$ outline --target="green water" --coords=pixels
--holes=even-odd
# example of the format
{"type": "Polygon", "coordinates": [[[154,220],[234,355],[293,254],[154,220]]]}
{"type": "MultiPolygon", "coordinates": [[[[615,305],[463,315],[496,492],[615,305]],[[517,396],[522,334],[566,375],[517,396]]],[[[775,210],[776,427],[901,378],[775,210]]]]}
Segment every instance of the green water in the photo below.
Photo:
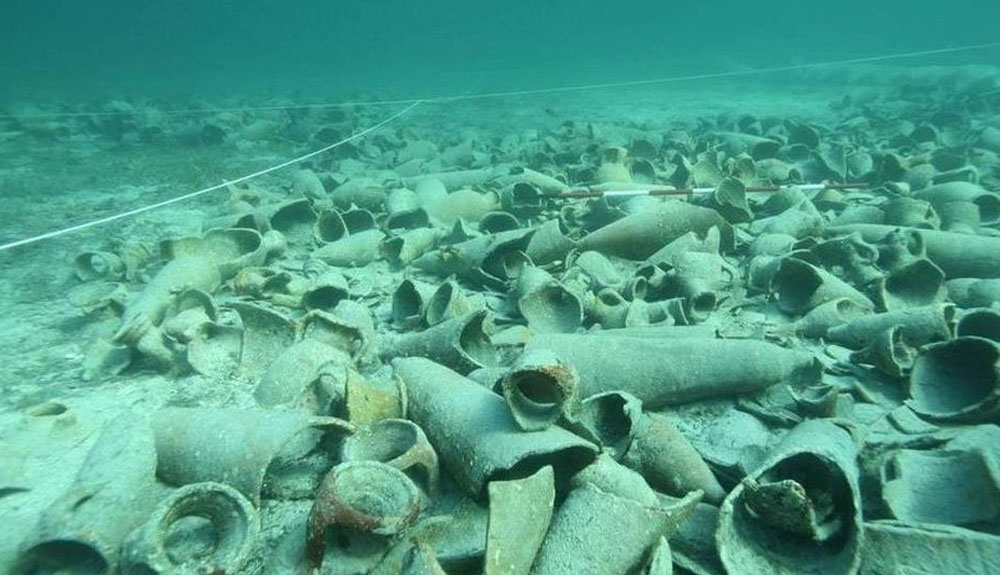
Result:
{"type": "MultiPolygon", "coordinates": [[[[145,95],[187,94],[294,95],[308,99],[334,92],[374,89],[412,95],[416,92],[446,93],[458,90],[536,87],[570,82],[609,81],[798,63],[995,41],[1000,6],[989,0],[970,0],[905,2],[901,0],[823,2],[714,0],[699,2],[644,1],[604,2],[563,0],[494,2],[381,0],[369,1],[219,1],[177,0],[160,2],[44,0],[7,0],[0,8],[0,96],[66,97],[118,95],[126,90],[145,95]]],[[[987,63],[996,59],[994,54],[962,54],[933,63],[987,63]]]]}

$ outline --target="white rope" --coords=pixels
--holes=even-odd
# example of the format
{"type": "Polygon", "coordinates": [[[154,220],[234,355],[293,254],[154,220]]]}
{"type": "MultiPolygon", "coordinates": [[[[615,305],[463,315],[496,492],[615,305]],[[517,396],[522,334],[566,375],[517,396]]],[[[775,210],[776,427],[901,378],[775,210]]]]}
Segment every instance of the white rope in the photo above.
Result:
{"type": "Polygon", "coordinates": [[[140,207],[135,209],[34,236],[0,245],[0,252],[17,247],[68,234],[74,232],[136,215],[202,195],[264,175],[268,174],[319,155],[345,144],[360,138],[380,128],[402,116],[420,104],[422,100],[416,100],[400,111],[346,138],[316,150],[281,163],[222,183],[156,203],[140,207]]]}
{"type": "MultiPolygon", "coordinates": [[[[418,103],[447,103],[462,101],[584,91],[615,88],[645,86],[679,82],[740,77],[804,70],[813,68],[843,66],[964,52],[1000,47],[1000,41],[987,43],[863,57],[732,71],[613,82],[570,85],[544,88],[504,91],[476,94],[465,93],[447,96],[433,96],[424,98],[347,101],[332,103],[239,107],[229,107],[171,110],[149,110],[148,112],[164,115],[205,114],[236,112],[258,112],[336,108],[359,106],[381,106],[404,105],[418,103]]],[[[84,116],[91,117],[143,114],[148,110],[119,111],[76,112],[17,115],[0,115],[0,119],[35,119],[84,116]]]]}

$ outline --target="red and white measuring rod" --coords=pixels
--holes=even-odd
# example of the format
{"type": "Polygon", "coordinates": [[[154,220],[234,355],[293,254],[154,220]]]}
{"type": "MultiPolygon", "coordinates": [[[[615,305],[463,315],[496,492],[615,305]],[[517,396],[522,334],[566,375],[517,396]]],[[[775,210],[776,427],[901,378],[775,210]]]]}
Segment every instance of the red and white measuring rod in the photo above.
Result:
{"type": "MultiPolygon", "coordinates": [[[[653,196],[662,196],[681,195],[688,196],[711,193],[715,191],[717,187],[669,188],[662,188],[627,189],[615,190],[603,190],[591,188],[576,188],[550,197],[564,199],[606,197],[653,196]]],[[[803,191],[815,191],[829,189],[857,189],[869,187],[869,183],[831,183],[809,184],[773,185],[745,186],[745,192],[775,192],[784,189],[797,188],[803,191]]]]}

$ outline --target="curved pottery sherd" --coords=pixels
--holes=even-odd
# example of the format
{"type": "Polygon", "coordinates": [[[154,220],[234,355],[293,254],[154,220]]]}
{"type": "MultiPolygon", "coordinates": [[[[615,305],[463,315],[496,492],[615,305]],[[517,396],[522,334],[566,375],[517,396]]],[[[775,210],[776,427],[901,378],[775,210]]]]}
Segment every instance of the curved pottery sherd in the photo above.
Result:
{"type": "Polygon", "coordinates": [[[516,216],[508,212],[502,211],[492,211],[483,215],[479,222],[479,230],[485,234],[499,233],[519,229],[521,225],[516,216]]]}
{"type": "Polygon", "coordinates": [[[183,487],[172,493],[156,507],[145,524],[130,535],[124,544],[122,552],[122,573],[128,575],[146,575],[184,573],[228,573],[244,575],[255,575],[263,570],[263,559],[261,553],[261,529],[258,514],[252,503],[238,491],[226,485],[217,483],[196,483],[183,487]],[[210,531],[205,528],[204,521],[210,525],[210,531]]]}
{"type": "Polygon", "coordinates": [[[644,300],[649,292],[649,281],[645,276],[637,275],[629,279],[621,289],[622,296],[629,301],[644,300]]]}
{"type": "Polygon", "coordinates": [[[337,207],[345,210],[354,205],[371,210],[380,210],[386,199],[386,190],[378,185],[374,179],[362,177],[349,180],[338,186],[330,192],[329,196],[337,207]]]}
{"type": "Polygon", "coordinates": [[[153,415],[153,427],[156,441],[157,477],[170,485],[184,485],[206,481],[224,483],[238,490],[256,504],[260,501],[262,485],[272,460],[285,448],[307,451],[320,440],[325,431],[331,430],[351,432],[354,428],[344,421],[329,417],[317,417],[289,411],[233,408],[166,408],[153,415]]]}
{"type": "Polygon", "coordinates": [[[864,309],[873,309],[874,305],[867,297],[847,283],[821,268],[812,265],[796,258],[787,258],[782,260],[778,269],[771,281],[771,287],[777,294],[778,307],[786,313],[799,314],[805,313],[822,304],[836,299],[845,298],[852,300],[864,309]]]}
{"type": "Polygon", "coordinates": [[[608,493],[591,484],[585,484],[572,490],[557,511],[530,573],[534,575],[560,575],[568,573],[587,573],[595,575],[621,575],[642,567],[650,551],[663,536],[669,536],[692,512],[700,496],[700,492],[677,502],[664,502],[658,505],[645,505],[632,499],[608,493]]]}
{"type": "Polygon", "coordinates": [[[934,165],[929,163],[922,163],[908,167],[904,167],[900,164],[892,170],[897,172],[902,171],[901,182],[907,184],[911,190],[918,191],[926,188],[932,184],[938,172],[934,165]]]}
{"type": "Polygon", "coordinates": [[[985,575],[1000,572],[1000,537],[993,535],[946,525],[934,524],[915,524],[897,521],[873,521],[864,523],[865,532],[861,575],[880,575],[886,573],[897,573],[911,575],[926,573],[946,573],[950,575],[985,575]]]}
{"type": "MultiPolygon", "coordinates": [[[[441,563],[433,546],[418,537],[398,539],[372,570],[367,573],[371,575],[448,575],[441,563]]],[[[435,519],[444,517],[437,515],[435,519]]]]}
{"type": "Polygon", "coordinates": [[[523,253],[534,230],[517,230],[470,239],[457,244],[440,248],[425,254],[412,262],[413,267],[443,277],[458,276],[501,289],[506,289],[505,281],[510,278],[509,269],[516,259],[525,257],[523,253]]]}
{"type": "Polygon", "coordinates": [[[469,167],[475,160],[475,154],[473,151],[473,141],[470,137],[453,146],[442,149],[440,157],[445,166],[462,166],[469,167]]]}
{"type": "Polygon", "coordinates": [[[722,239],[721,248],[723,252],[731,251],[734,246],[734,233],[731,225],[717,212],[711,209],[676,201],[666,201],[656,209],[646,211],[630,215],[592,232],[580,240],[580,248],[586,250],[596,250],[607,255],[613,255],[634,260],[644,260],[668,243],[692,231],[704,235],[712,226],[718,226],[722,239]]]}
{"type": "Polygon", "coordinates": [[[836,223],[883,223],[896,226],[930,229],[937,229],[941,224],[940,218],[928,201],[909,197],[894,198],[883,205],[881,209],[885,215],[884,222],[878,221],[858,221],[850,222],[844,221],[836,223]]]}
{"type": "Polygon", "coordinates": [[[546,221],[536,229],[524,251],[534,264],[540,266],[565,260],[566,256],[575,246],[575,242],[568,237],[569,231],[561,219],[557,218],[546,221]]]}
{"type": "Polygon", "coordinates": [[[654,184],[657,179],[657,173],[654,163],[648,160],[641,158],[634,158],[629,163],[629,168],[632,180],[637,183],[648,184],[654,184]]]}
{"type": "Polygon", "coordinates": [[[241,361],[241,370],[249,377],[253,379],[259,378],[277,357],[296,341],[295,326],[287,317],[271,309],[252,303],[231,300],[226,306],[239,314],[243,327],[243,343],[241,361]]]}
{"type": "Polygon", "coordinates": [[[586,315],[590,320],[599,324],[603,329],[621,328],[625,327],[630,309],[630,303],[616,291],[606,287],[593,296],[588,295],[586,310],[586,315]]]}
{"type": "Polygon", "coordinates": [[[483,326],[488,314],[487,310],[482,310],[448,320],[421,332],[384,337],[380,344],[380,351],[384,359],[400,357],[423,357],[437,362],[461,373],[466,374],[476,369],[495,366],[499,363],[498,355],[483,326]]]}
{"type": "Polygon", "coordinates": [[[978,130],[975,136],[975,144],[980,147],[996,152],[1000,153],[1000,128],[993,126],[984,126],[978,130]]]}
{"type": "Polygon", "coordinates": [[[221,378],[235,373],[242,362],[244,331],[243,326],[211,321],[207,321],[200,324],[187,342],[185,360],[199,374],[221,378]]]}
{"type": "Polygon", "coordinates": [[[315,414],[330,413],[331,408],[344,400],[347,372],[351,364],[351,358],[346,352],[314,339],[307,338],[297,342],[285,350],[267,369],[254,391],[254,398],[260,407],[271,408],[283,407],[303,410],[315,414]]]}
{"type": "Polygon", "coordinates": [[[772,181],[778,183],[784,183],[793,181],[799,182],[803,179],[797,167],[792,164],[773,158],[766,158],[755,162],[757,175],[761,179],[767,181],[772,181]]]}
{"type": "Polygon", "coordinates": [[[349,235],[336,241],[329,243],[314,251],[312,255],[330,265],[342,267],[362,267],[381,258],[380,246],[385,235],[379,230],[372,229],[349,235]]]}
{"type": "Polygon", "coordinates": [[[520,429],[502,398],[472,380],[467,379],[443,366],[423,358],[406,358],[393,361],[395,375],[405,384],[409,417],[423,428],[442,460],[461,488],[474,497],[481,497],[489,481],[524,477],[547,465],[553,465],[557,485],[565,485],[570,476],[592,462],[597,450],[594,445],[558,427],[551,427],[541,431],[525,432],[520,429]]]}
{"type": "Polygon", "coordinates": [[[746,152],[750,154],[753,159],[757,160],[773,158],[777,155],[781,145],[779,141],[757,135],[738,132],[716,132],[712,135],[721,142],[729,155],[734,156],[746,152]]]}
{"type": "Polygon", "coordinates": [[[699,503],[689,517],[679,525],[677,530],[669,539],[670,551],[676,566],[697,575],[715,575],[726,573],[719,560],[714,538],[718,520],[718,507],[705,503],[699,503]]]}
{"type": "Polygon", "coordinates": [[[668,298],[679,297],[684,299],[687,314],[693,321],[703,321],[716,307],[722,297],[720,293],[732,280],[738,272],[716,253],[687,251],[677,255],[671,261],[673,268],[655,291],[658,298],[668,298]]]}
{"type": "Polygon", "coordinates": [[[721,234],[718,228],[713,226],[703,234],[692,232],[687,233],[666,245],[651,256],[645,260],[645,264],[651,264],[655,265],[662,264],[676,265],[685,255],[692,252],[718,255],[721,247],[721,234]]]}
{"type": "Polygon", "coordinates": [[[168,348],[162,332],[159,328],[174,300],[174,295],[186,289],[195,289],[210,293],[221,284],[222,278],[217,265],[208,258],[187,256],[170,261],[156,274],[139,295],[129,302],[123,315],[121,326],[113,338],[115,342],[133,347],[143,354],[154,359],[162,366],[171,366],[174,361],[173,352],[168,348]]]}
{"type": "Polygon", "coordinates": [[[868,152],[860,151],[856,151],[847,155],[845,159],[847,172],[846,174],[849,180],[860,180],[871,174],[874,169],[874,158],[868,152]]]}
{"type": "Polygon", "coordinates": [[[745,283],[750,293],[771,293],[771,284],[781,265],[784,258],[764,255],[761,255],[752,257],[746,266],[745,283]]]}
{"type": "Polygon", "coordinates": [[[821,229],[824,223],[822,217],[814,205],[809,200],[805,199],[777,215],[753,220],[750,224],[749,229],[752,234],[773,233],[790,235],[800,239],[813,234],[821,229]]]}
{"type": "Polygon", "coordinates": [[[633,394],[649,408],[670,404],[677,404],[709,398],[751,393],[781,382],[818,383],[821,367],[810,353],[788,350],[762,341],[750,340],[699,339],[687,340],[560,334],[543,334],[532,338],[526,349],[548,349],[577,370],[580,376],[580,396],[585,398],[604,391],[621,390],[633,394]]]}
{"type": "Polygon", "coordinates": [[[388,381],[380,379],[367,379],[354,370],[348,370],[345,403],[345,410],[347,417],[354,425],[367,425],[382,420],[404,417],[405,408],[405,392],[396,380],[388,381]]]}
{"type": "Polygon", "coordinates": [[[313,233],[315,241],[319,244],[323,245],[336,242],[347,237],[349,234],[347,227],[339,211],[331,209],[323,212],[319,215],[314,224],[313,233]]]}
{"type": "Polygon", "coordinates": [[[303,168],[296,171],[292,178],[292,186],[295,193],[314,200],[323,200],[327,198],[327,193],[321,179],[312,169],[303,168]]]}
{"type": "Polygon", "coordinates": [[[433,515],[421,519],[408,530],[387,553],[378,567],[372,571],[372,575],[396,575],[400,573],[405,559],[405,555],[409,553],[414,541],[418,541],[433,549],[438,561],[450,570],[460,572],[472,565],[481,566],[484,558],[489,522],[489,509],[463,497],[448,515],[433,515]]]}
{"type": "Polygon", "coordinates": [[[329,553],[327,547],[328,531],[336,530],[339,547],[351,547],[351,536],[373,536],[384,539],[383,545],[374,545],[372,557],[359,560],[371,563],[365,573],[378,561],[387,549],[390,538],[413,524],[422,508],[422,499],[419,489],[403,472],[390,465],[375,461],[350,461],[336,466],[325,477],[318,491],[308,519],[306,549],[306,560],[310,567],[318,570],[329,553]]]}
{"type": "Polygon", "coordinates": [[[117,280],[123,278],[125,271],[125,266],[120,257],[114,253],[101,251],[90,251],[79,254],[74,260],[75,274],[78,279],[85,282],[101,279],[106,280],[117,280]]]}
{"type": "Polygon", "coordinates": [[[380,248],[382,256],[397,268],[403,268],[432,249],[437,241],[437,233],[431,228],[421,227],[414,229],[410,229],[392,237],[386,238],[382,243],[380,248]]]}
{"type": "Polygon", "coordinates": [[[164,241],[161,248],[163,255],[174,260],[190,258],[206,259],[216,265],[223,279],[232,278],[241,268],[262,265],[270,255],[283,249],[283,238],[279,232],[269,232],[263,236],[256,230],[243,228],[209,229],[203,237],[164,241]]]}
{"type": "Polygon", "coordinates": [[[369,309],[356,301],[344,299],[330,312],[315,310],[308,313],[301,319],[301,329],[304,337],[315,339],[349,354],[352,360],[358,363],[365,363],[373,358],[375,351],[375,329],[369,309]]]}
{"type": "Polygon", "coordinates": [[[869,314],[871,311],[849,298],[836,298],[815,307],[788,327],[789,331],[796,333],[808,338],[821,338],[826,336],[828,330],[848,323],[854,319],[869,314]]]}
{"type": "Polygon", "coordinates": [[[406,474],[429,496],[436,495],[438,487],[438,457],[423,430],[410,420],[390,418],[376,421],[358,430],[358,432],[345,438],[342,449],[342,457],[344,461],[358,461],[367,460],[378,461],[393,466],[406,474]]]}
{"type": "MultiPolygon", "coordinates": [[[[991,278],[1000,277],[1000,237],[967,234],[934,230],[916,230],[922,236],[926,247],[927,257],[942,269],[948,278],[991,278]]],[[[853,231],[860,231],[866,240],[876,242],[898,228],[872,224],[854,224],[845,226],[828,226],[824,232],[828,235],[839,235],[853,231]]]]}
{"type": "Polygon", "coordinates": [[[730,492],[721,506],[716,539],[721,560],[730,575],[752,574],[797,575],[804,573],[851,575],[858,571],[863,531],[855,445],[848,432],[827,421],[811,420],[799,424],[785,436],[760,468],[753,472],[730,492]]]}
{"type": "Polygon", "coordinates": [[[875,243],[879,253],[877,263],[882,269],[891,271],[918,260],[926,259],[926,249],[923,236],[916,229],[896,228],[875,243]]]}
{"type": "Polygon", "coordinates": [[[391,304],[391,314],[394,327],[398,329],[411,329],[419,326],[423,323],[425,310],[428,302],[436,292],[436,288],[432,285],[415,279],[404,279],[393,292],[391,304]]]}
{"type": "Polygon", "coordinates": [[[391,190],[387,193],[384,209],[386,214],[391,215],[415,210],[420,208],[420,199],[413,190],[403,187],[399,187],[391,190]]]}
{"type": "Polygon", "coordinates": [[[884,223],[886,217],[883,211],[877,206],[864,204],[852,204],[847,207],[834,218],[830,224],[835,225],[866,224],[880,224],[884,223]]]}
{"type": "Polygon", "coordinates": [[[301,298],[302,307],[307,311],[316,310],[329,310],[334,308],[343,300],[347,299],[349,295],[348,283],[344,275],[336,271],[328,271],[312,279],[302,293],[301,298]]]}
{"type": "Polygon", "coordinates": [[[594,183],[600,184],[611,183],[628,183],[632,181],[631,174],[624,162],[627,160],[627,149],[619,147],[610,147],[601,151],[601,157],[602,161],[597,170],[594,177],[594,183]]]}
{"type": "Polygon", "coordinates": [[[444,247],[450,247],[456,244],[462,243],[476,238],[485,237],[489,237],[479,233],[470,226],[463,220],[460,219],[444,231],[444,234],[439,236],[439,243],[444,244],[444,247]]]}
{"type": "Polygon", "coordinates": [[[639,426],[642,415],[642,402],[630,393],[618,391],[610,391],[592,395],[583,400],[578,410],[568,422],[574,432],[602,447],[602,449],[616,459],[623,457],[630,447],[639,426]]]}
{"type": "Polygon", "coordinates": [[[349,354],[352,360],[360,365],[373,360],[376,352],[376,339],[373,321],[370,312],[367,307],[353,300],[342,300],[331,312],[313,311],[306,314],[301,321],[303,337],[315,339],[349,354]]]}
{"type": "Polygon", "coordinates": [[[545,350],[536,350],[523,353],[515,362],[500,384],[502,393],[515,420],[524,431],[542,430],[552,425],[561,417],[565,415],[571,420],[578,407],[578,377],[572,368],[559,360],[554,354],[545,350]]]}
{"type": "Polygon", "coordinates": [[[110,419],[91,448],[70,487],[41,513],[37,526],[20,544],[17,559],[11,572],[20,575],[35,575],[41,573],[79,573],[85,575],[100,575],[117,572],[120,546],[130,531],[142,523],[154,507],[163,491],[155,482],[156,456],[152,434],[147,418],[126,414],[110,419]]]}
{"type": "Polygon", "coordinates": [[[487,535],[484,573],[491,575],[512,575],[528,573],[550,525],[554,507],[555,491],[553,467],[545,466],[531,476],[509,481],[491,481],[488,488],[490,517],[487,535]]]}
{"type": "Polygon", "coordinates": [[[678,297],[655,302],[648,302],[641,300],[634,300],[629,306],[625,324],[626,328],[651,327],[668,327],[675,324],[679,326],[689,326],[707,319],[718,303],[717,294],[713,291],[698,288],[690,297],[678,297]]]}
{"type": "Polygon", "coordinates": [[[93,281],[75,286],[66,294],[66,300],[81,311],[85,315],[89,315],[106,310],[110,313],[120,314],[124,310],[128,295],[128,290],[125,285],[121,283],[100,281],[93,281]]]}
{"type": "Polygon", "coordinates": [[[952,337],[955,320],[955,306],[951,304],[938,304],[929,306],[863,316],[852,320],[846,324],[830,328],[825,335],[829,341],[853,349],[859,349],[870,345],[878,336],[894,326],[899,326],[902,335],[909,344],[916,347],[929,343],[946,340],[952,337]]]}
{"type": "Polygon", "coordinates": [[[994,341],[974,336],[963,336],[944,342],[928,345],[921,349],[910,374],[909,392],[911,399],[907,404],[918,414],[936,421],[971,422],[986,422],[995,421],[1000,409],[1000,349],[994,341]]]}
{"type": "Polygon", "coordinates": [[[949,298],[959,306],[968,308],[973,307],[991,307],[996,302],[1000,302],[1000,279],[991,279],[959,278],[945,282],[949,298]]]}
{"type": "MultiPolygon", "coordinates": [[[[929,201],[940,213],[946,204],[958,202],[974,205],[973,215],[977,228],[979,223],[990,225],[1000,220],[1000,196],[987,190],[979,185],[965,181],[953,181],[946,183],[941,183],[919,191],[914,194],[916,198],[929,201]]],[[[946,225],[949,221],[942,212],[942,220],[946,225]]]]}
{"type": "Polygon", "coordinates": [[[458,189],[438,199],[422,201],[421,206],[428,214],[432,220],[444,225],[449,225],[460,219],[467,222],[479,222],[486,214],[499,208],[499,199],[495,193],[482,193],[467,189],[458,189]]]}
{"type": "Polygon", "coordinates": [[[659,540],[654,546],[644,568],[647,575],[673,575],[673,557],[670,545],[666,537],[661,536],[659,540]]]}
{"type": "Polygon", "coordinates": [[[393,212],[386,215],[383,221],[383,227],[388,231],[405,230],[431,227],[431,222],[430,217],[423,208],[416,208],[416,209],[393,212]]]}
{"type": "Polygon", "coordinates": [[[660,503],[660,495],[650,486],[642,475],[617,461],[606,452],[602,452],[594,462],[572,477],[571,488],[581,487],[589,484],[607,493],[630,499],[645,505],[655,506],[660,503]]]}
{"type": "Polygon", "coordinates": [[[125,270],[125,278],[132,282],[136,278],[139,273],[153,258],[152,250],[145,244],[135,240],[126,240],[122,246],[118,249],[118,255],[122,260],[125,270]]]}
{"type": "Polygon", "coordinates": [[[778,257],[790,253],[798,240],[794,236],[783,234],[765,233],[757,236],[749,246],[748,252],[751,257],[764,256],[778,257]]]}
{"type": "Polygon", "coordinates": [[[928,306],[942,301],[946,293],[944,272],[930,260],[922,258],[897,267],[878,280],[876,287],[876,299],[880,307],[886,311],[899,311],[921,306],[928,306]]]}
{"type": "Polygon", "coordinates": [[[194,289],[185,289],[175,294],[167,311],[168,318],[162,324],[163,333],[177,341],[183,343],[189,342],[204,323],[218,320],[219,314],[211,295],[200,290],[194,289]]]}
{"type": "Polygon", "coordinates": [[[965,336],[976,336],[988,339],[1000,343],[1000,310],[992,309],[974,309],[964,313],[957,323],[955,331],[956,337],[965,336]]]}
{"type": "Polygon", "coordinates": [[[534,333],[570,333],[575,331],[582,325],[584,313],[583,306],[578,297],[561,283],[556,281],[546,272],[534,266],[526,266],[519,273],[516,290],[518,311],[527,322],[529,329],[534,333]]]}
{"type": "Polygon", "coordinates": [[[369,210],[352,205],[350,208],[341,212],[341,217],[349,234],[357,234],[369,230],[376,229],[377,223],[374,214],[369,210]]]}
{"type": "Polygon", "coordinates": [[[306,246],[311,243],[314,226],[317,220],[317,216],[311,205],[310,201],[306,199],[300,199],[285,203],[277,207],[269,217],[270,229],[280,232],[286,238],[290,244],[306,246]]]}
{"type": "Polygon", "coordinates": [[[433,293],[427,302],[424,317],[427,325],[433,326],[449,320],[482,310],[485,306],[485,301],[480,294],[466,295],[456,281],[449,280],[439,286],[433,293]]]}
{"type": "MultiPolygon", "coordinates": [[[[941,229],[945,231],[971,234],[975,234],[977,229],[981,226],[980,210],[979,206],[971,202],[957,201],[934,204],[935,208],[941,219],[941,229]]],[[[996,201],[1000,202],[1000,198],[996,201]]]]}
{"type": "Polygon", "coordinates": [[[1000,472],[992,468],[981,451],[952,450],[948,449],[921,451],[903,449],[892,453],[881,468],[881,488],[882,500],[893,518],[912,524],[928,523],[944,524],[974,528],[994,523],[1000,518],[1000,472]]]}
{"type": "Polygon", "coordinates": [[[478,168],[474,169],[456,170],[444,172],[440,172],[423,175],[415,178],[416,182],[412,184],[408,179],[404,179],[404,183],[408,185],[416,185],[419,187],[420,182],[425,179],[433,179],[438,181],[449,191],[454,191],[463,188],[477,187],[480,186],[494,177],[495,173],[494,168],[478,168]]]}
{"type": "Polygon", "coordinates": [[[808,261],[819,265],[826,269],[838,270],[838,274],[854,285],[864,286],[881,277],[882,273],[875,265],[879,255],[878,251],[875,246],[862,239],[860,234],[855,233],[844,236],[821,241],[809,249],[810,257],[808,261]]]}
{"type": "Polygon", "coordinates": [[[517,183],[527,183],[536,187],[542,192],[548,195],[558,194],[570,188],[566,183],[556,178],[541,172],[521,166],[514,166],[501,175],[497,175],[497,180],[503,186],[513,185],[517,183]]]}
{"type": "Polygon", "coordinates": [[[414,178],[412,182],[405,182],[413,191],[420,206],[442,202],[447,197],[448,189],[443,181],[433,175],[426,175],[414,178]]]}
{"type": "Polygon", "coordinates": [[[233,291],[238,295],[262,299],[275,299],[280,301],[285,298],[294,305],[298,304],[297,282],[298,278],[287,272],[280,272],[271,268],[261,267],[250,267],[241,269],[232,280],[233,291]]]}
{"type": "Polygon", "coordinates": [[[697,451],[678,429],[663,415],[652,413],[642,414],[631,444],[623,459],[624,463],[642,474],[652,487],[663,493],[676,496],[684,496],[693,491],[703,491],[705,501],[715,504],[721,503],[726,493],[697,451]]]}
{"type": "Polygon", "coordinates": [[[611,260],[600,252],[587,250],[577,253],[571,253],[567,259],[566,265],[567,270],[562,279],[566,281],[573,279],[578,279],[587,284],[589,288],[596,292],[609,288],[617,291],[624,287],[626,279],[611,260]]]}
{"type": "Polygon", "coordinates": [[[912,367],[916,353],[914,349],[908,345],[899,326],[893,326],[876,336],[870,345],[864,349],[850,353],[851,361],[872,366],[884,374],[897,379],[905,377],[912,367]]]}
{"type": "Polygon", "coordinates": [[[731,177],[727,177],[715,187],[713,191],[700,197],[698,203],[706,207],[713,209],[722,215],[729,223],[733,224],[749,222],[753,219],[753,214],[748,204],[745,185],[738,179],[731,177]]]}

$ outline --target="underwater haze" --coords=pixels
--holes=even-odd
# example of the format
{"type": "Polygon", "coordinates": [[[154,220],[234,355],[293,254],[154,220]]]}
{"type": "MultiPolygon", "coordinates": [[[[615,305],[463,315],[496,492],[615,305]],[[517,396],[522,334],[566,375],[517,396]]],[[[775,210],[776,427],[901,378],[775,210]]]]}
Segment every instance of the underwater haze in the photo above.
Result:
{"type": "MultiPolygon", "coordinates": [[[[142,95],[169,93],[189,94],[300,93],[307,95],[374,89],[413,96],[485,88],[520,88],[712,72],[900,52],[994,41],[1000,6],[988,0],[971,0],[907,2],[896,0],[822,2],[714,0],[683,2],[658,1],[600,2],[566,0],[491,2],[380,0],[361,2],[325,1],[221,1],[173,0],[160,2],[41,0],[7,0],[0,8],[0,67],[3,96],[53,96],[53,92],[90,96],[125,90],[142,95]]],[[[980,53],[953,57],[948,63],[976,61],[980,53]]]]}
{"type": "Polygon", "coordinates": [[[583,1],[306,0],[0,1],[0,575],[1000,575],[1000,5],[995,0],[587,2],[583,1]]]}

